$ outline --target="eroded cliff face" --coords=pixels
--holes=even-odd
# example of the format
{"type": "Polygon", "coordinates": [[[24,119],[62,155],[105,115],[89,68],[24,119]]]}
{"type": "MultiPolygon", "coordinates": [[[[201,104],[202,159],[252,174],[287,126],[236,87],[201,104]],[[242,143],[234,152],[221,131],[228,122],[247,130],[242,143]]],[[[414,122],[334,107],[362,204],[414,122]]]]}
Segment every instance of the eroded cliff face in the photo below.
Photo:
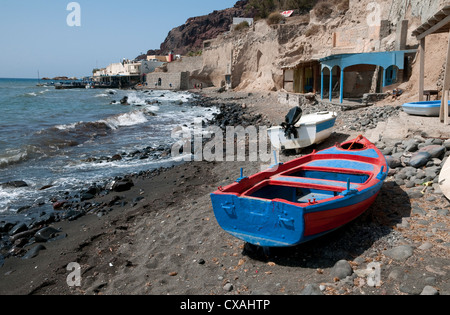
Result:
{"type": "Polygon", "coordinates": [[[283,78],[283,67],[294,66],[302,61],[319,59],[332,54],[399,50],[399,46],[401,25],[403,20],[408,20],[407,36],[402,49],[416,48],[418,43],[416,39],[411,35],[412,31],[424,22],[448,1],[392,0],[377,1],[363,0],[350,0],[347,10],[341,11],[334,9],[332,13],[324,16],[317,10],[312,10],[308,16],[301,16],[289,18],[284,24],[270,26],[263,20],[257,21],[253,27],[247,30],[220,35],[216,39],[206,42],[203,52],[203,68],[199,73],[216,86],[225,85],[225,74],[231,74],[232,86],[238,90],[282,90],[283,78]]]}
{"type": "Polygon", "coordinates": [[[195,52],[202,50],[203,42],[206,40],[212,39],[225,32],[229,31],[234,17],[240,17],[248,14],[245,9],[247,2],[246,0],[244,1],[238,1],[233,8],[212,12],[211,14],[188,19],[185,24],[175,28],[170,31],[165,41],[161,44],[160,51],[163,55],[171,51],[177,54],[185,55],[190,52],[195,52]]]}

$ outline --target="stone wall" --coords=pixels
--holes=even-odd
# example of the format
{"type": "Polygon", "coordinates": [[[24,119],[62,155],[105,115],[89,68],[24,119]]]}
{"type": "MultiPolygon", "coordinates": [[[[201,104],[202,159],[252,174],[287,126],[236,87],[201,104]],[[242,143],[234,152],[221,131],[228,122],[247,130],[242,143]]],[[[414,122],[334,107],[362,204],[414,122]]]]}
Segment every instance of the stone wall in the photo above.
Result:
{"type": "Polygon", "coordinates": [[[219,39],[212,41],[208,41],[204,43],[204,47],[202,55],[203,59],[203,67],[201,73],[204,77],[208,79],[213,85],[219,87],[225,85],[225,75],[231,73],[232,60],[233,44],[231,41],[224,40],[219,39]]]}
{"type": "Polygon", "coordinates": [[[203,60],[202,56],[198,56],[190,57],[186,56],[188,57],[183,57],[170,63],[167,63],[166,67],[168,72],[192,72],[201,70],[203,66],[203,60]]]}
{"type": "Polygon", "coordinates": [[[179,72],[175,73],[163,72],[156,72],[147,74],[146,81],[149,88],[161,90],[187,90],[189,87],[189,72],[179,72]]]}

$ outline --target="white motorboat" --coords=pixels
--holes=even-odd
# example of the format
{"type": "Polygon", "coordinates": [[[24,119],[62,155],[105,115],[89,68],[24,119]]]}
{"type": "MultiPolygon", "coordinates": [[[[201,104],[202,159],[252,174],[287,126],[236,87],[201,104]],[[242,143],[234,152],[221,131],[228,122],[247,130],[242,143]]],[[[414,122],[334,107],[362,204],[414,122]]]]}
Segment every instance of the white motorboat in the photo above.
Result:
{"type": "Polygon", "coordinates": [[[337,118],[337,113],[325,111],[302,116],[301,115],[301,110],[295,114],[292,109],[286,118],[286,123],[284,123],[280,126],[269,128],[268,132],[272,144],[276,149],[281,150],[299,149],[308,147],[314,144],[320,143],[327,139],[331,134],[337,118]],[[296,115],[297,117],[292,119],[296,115]]]}

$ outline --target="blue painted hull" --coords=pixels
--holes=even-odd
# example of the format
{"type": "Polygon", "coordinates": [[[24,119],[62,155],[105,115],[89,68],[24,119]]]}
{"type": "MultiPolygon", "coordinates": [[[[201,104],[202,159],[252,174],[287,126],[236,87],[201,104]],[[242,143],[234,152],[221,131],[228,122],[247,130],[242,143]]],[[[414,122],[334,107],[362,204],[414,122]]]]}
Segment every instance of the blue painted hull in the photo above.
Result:
{"type": "Polygon", "coordinates": [[[382,186],[382,181],[380,184],[355,195],[350,196],[322,205],[312,205],[305,208],[292,205],[282,201],[262,201],[245,197],[217,195],[212,194],[211,196],[214,212],[219,225],[228,233],[240,239],[252,244],[267,247],[288,247],[297,245],[311,240],[333,231],[339,227],[333,227],[324,231],[311,235],[305,235],[305,214],[312,214],[318,212],[323,212],[332,209],[343,209],[355,207],[359,207],[360,211],[356,211],[356,215],[350,219],[350,221],[356,218],[366,210],[373,202],[365,202],[378,194],[382,186]]]}
{"type": "MultiPolygon", "coordinates": [[[[434,117],[439,117],[440,113],[441,101],[426,101],[422,102],[416,102],[406,103],[402,106],[404,111],[408,114],[411,115],[421,116],[434,117]]],[[[449,103],[449,109],[450,107],[450,101],[449,103]]]]}
{"type": "Polygon", "coordinates": [[[235,183],[211,194],[211,200],[217,222],[226,232],[248,243],[265,247],[286,247],[293,246],[306,242],[330,232],[354,220],[368,209],[374,202],[382,186],[388,170],[385,157],[372,145],[362,150],[346,150],[339,147],[335,147],[294,160],[271,171],[256,174],[249,178],[240,179],[235,183]]]}

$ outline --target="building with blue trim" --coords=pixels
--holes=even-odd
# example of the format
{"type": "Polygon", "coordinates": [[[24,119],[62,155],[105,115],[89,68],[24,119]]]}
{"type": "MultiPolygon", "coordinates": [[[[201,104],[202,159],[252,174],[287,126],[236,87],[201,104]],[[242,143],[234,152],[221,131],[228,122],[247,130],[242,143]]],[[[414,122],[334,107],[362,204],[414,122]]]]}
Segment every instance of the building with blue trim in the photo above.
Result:
{"type": "Polygon", "coordinates": [[[293,66],[283,68],[284,72],[284,78],[283,87],[287,92],[294,93],[320,93],[322,100],[326,95],[331,103],[334,97],[338,97],[341,104],[345,98],[360,98],[366,93],[374,92],[377,93],[383,92],[386,88],[407,81],[411,75],[410,64],[416,53],[416,50],[401,50],[398,51],[338,54],[332,55],[319,59],[302,61],[293,66]]]}
{"type": "MultiPolygon", "coordinates": [[[[378,71],[375,74],[379,79],[376,90],[381,92],[383,88],[399,82],[403,82],[407,54],[415,54],[417,50],[404,50],[400,51],[378,52],[364,53],[344,54],[332,55],[319,60],[321,64],[321,99],[324,99],[325,83],[325,79],[326,71],[328,74],[328,95],[331,103],[333,95],[333,88],[338,82],[339,86],[339,100],[342,104],[346,87],[346,72],[359,72],[359,76],[363,81],[358,84],[371,84],[372,80],[366,75],[361,74],[364,72],[369,73],[373,71],[378,71]]],[[[358,86],[350,86],[349,89],[355,89],[360,90],[358,86]]]]}

